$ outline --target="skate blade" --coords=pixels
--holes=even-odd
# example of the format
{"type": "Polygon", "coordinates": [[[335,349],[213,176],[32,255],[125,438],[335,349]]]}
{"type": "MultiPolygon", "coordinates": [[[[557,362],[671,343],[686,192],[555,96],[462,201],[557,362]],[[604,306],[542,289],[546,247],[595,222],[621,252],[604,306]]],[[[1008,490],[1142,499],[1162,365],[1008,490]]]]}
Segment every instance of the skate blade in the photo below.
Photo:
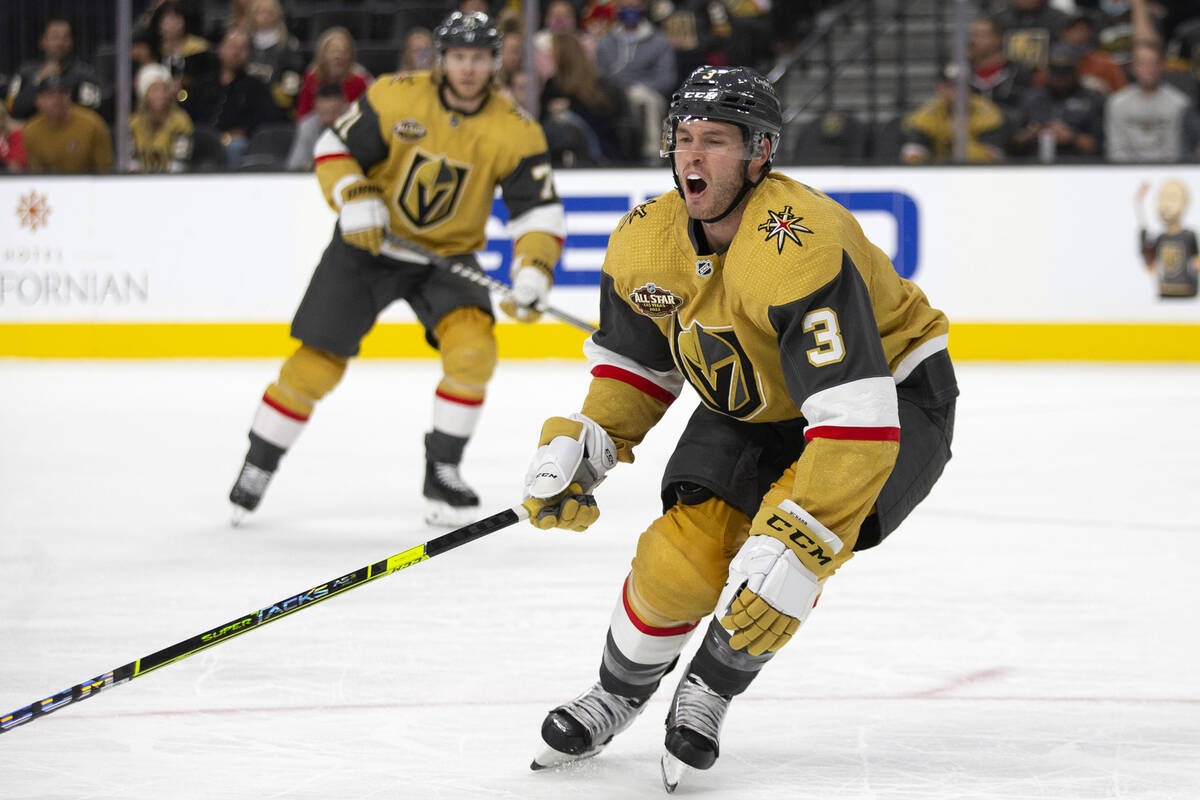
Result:
{"type": "Polygon", "coordinates": [[[683,777],[694,769],[677,758],[667,751],[662,757],[660,764],[664,789],[669,793],[674,793],[683,777]]]}
{"type": "Polygon", "coordinates": [[[249,512],[244,508],[236,504],[232,504],[231,521],[231,527],[240,527],[241,523],[245,520],[249,512]]]}
{"type": "Polygon", "coordinates": [[[468,525],[480,518],[480,506],[460,507],[454,507],[441,501],[427,500],[427,506],[425,516],[425,520],[428,525],[436,527],[456,528],[468,525]]]}
{"type": "Polygon", "coordinates": [[[580,754],[567,754],[545,745],[530,764],[530,769],[536,771],[555,768],[564,766],[595,757],[603,750],[604,746],[598,747],[580,754]]]}

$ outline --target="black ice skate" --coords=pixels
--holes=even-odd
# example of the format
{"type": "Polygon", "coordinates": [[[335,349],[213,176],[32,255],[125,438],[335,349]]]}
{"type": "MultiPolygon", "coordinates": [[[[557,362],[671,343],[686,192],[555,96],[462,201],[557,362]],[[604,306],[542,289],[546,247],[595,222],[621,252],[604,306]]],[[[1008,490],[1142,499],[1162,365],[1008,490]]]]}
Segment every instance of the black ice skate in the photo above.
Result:
{"type": "Polygon", "coordinates": [[[239,525],[247,513],[254,511],[260,503],[267,486],[274,473],[258,467],[246,461],[230,493],[229,498],[234,507],[232,522],[234,526],[239,525]]]}
{"type": "Polygon", "coordinates": [[[427,501],[426,522],[431,525],[457,527],[469,524],[478,519],[480,504],[477,494],[465,483],[460,474],[458,464],[441,462],[427,461],[425,475],[423,493],[427,501]]]}
{"type": "Polygon", "coordinates": [[[534,771],[592,757],[600,753],[616,735],[626,729],[643,710],[646,699],[633,699],[609,693],[598,681],[587,692],[550,712],[542,724],[541,735],[545,746],[530,765],[534,771]]]}
{"type": "Polygon", "coordinates": [[[668,793],[673,793],[683,776],[691,769],[708,769],[714,764],[719,754],[720,730],[731,699],[712,690],[699,676],[689,672],[681,681],[674,696],[666,721],[665,752],[660,763],[664,787],[668,793]]]}
{"type": "Polygon", "coordinates": [[[228,497],[233,505],[232,525],[238,526],[246,515],[256,509],[259,504],[284,452],[282,448],[267,442],[252,432],[249,434],[250,446],[237,479],[228,497]]]}

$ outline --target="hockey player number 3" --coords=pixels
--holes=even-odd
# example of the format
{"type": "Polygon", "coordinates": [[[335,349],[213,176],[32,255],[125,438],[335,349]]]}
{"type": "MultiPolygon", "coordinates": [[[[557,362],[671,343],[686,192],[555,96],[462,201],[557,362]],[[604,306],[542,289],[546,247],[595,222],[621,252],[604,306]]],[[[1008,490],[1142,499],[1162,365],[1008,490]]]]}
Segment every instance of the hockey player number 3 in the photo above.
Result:
{"type": "Polygon", "coordinates": [[[817,367],[839,362],[845,357],[845,350],[838,323],[837,315],[829,308],[823,308],[807,313],[802,320],[804,333],[813,332],[817,347],[807,350],[806,355],[810,363],[817,367]]]}

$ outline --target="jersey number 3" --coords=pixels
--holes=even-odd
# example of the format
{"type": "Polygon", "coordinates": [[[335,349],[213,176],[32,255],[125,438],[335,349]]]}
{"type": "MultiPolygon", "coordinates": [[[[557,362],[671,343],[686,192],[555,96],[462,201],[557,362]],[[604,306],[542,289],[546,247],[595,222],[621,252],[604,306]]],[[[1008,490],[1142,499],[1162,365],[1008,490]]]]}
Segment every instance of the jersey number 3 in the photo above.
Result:
{"type": "Polygon", "coordinates": [[[817,346],[806,351],[807,358],[813,366],[818,367],[839,362],[845,357],[845,350],[836,313],[828,307],[809,312],[802,318],[803,333],[813,332],[817,346]]]}

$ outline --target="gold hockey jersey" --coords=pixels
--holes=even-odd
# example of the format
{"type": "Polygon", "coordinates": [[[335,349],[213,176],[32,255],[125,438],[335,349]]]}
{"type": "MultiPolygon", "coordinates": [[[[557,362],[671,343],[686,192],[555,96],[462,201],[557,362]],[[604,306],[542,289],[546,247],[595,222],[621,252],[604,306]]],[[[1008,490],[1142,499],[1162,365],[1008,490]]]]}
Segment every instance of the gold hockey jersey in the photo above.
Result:
{"type": "Polygon", "coordinates": [[[609,243],[602,274],[600,330],[585,344],[594,377],[582,410],[614,436],[622,460],[633,460],[631,451],[688,382],[711,410],[753,424],[804,418],[807,445],[799,460],[791,498],[838,535],[852,540],[894,464],[900,434],[895,387],[925,358],[947,348],[948,322],[914,283],[899,277],[886,255],[866,238],[853,215],[826,195],[774,172],[753,191],[730,247],[723,253],[709,252],[699,223],[689,220],[683,200],[674,191],[637,206],[621,220],[609,243]]]}
{"type": "Polygon", "coordinates": [[[364,174],[380,184],[390,213],[391,232],[444,256],[477,251],[485,247],[485,228],[497,186],[510,213],[509,228],[516,256],[522,254],[551,274],[565,236],[565,222],[561,203],[554,186],[548,149],[543,130],[513,100],[493,89],[479,110],[470,114],[446,107],[430,72],[381,75],[336,123],[320,137],[315,148],[315,170],[327,201],[334,207],[334,190],[341,182],[364,174]]]}

